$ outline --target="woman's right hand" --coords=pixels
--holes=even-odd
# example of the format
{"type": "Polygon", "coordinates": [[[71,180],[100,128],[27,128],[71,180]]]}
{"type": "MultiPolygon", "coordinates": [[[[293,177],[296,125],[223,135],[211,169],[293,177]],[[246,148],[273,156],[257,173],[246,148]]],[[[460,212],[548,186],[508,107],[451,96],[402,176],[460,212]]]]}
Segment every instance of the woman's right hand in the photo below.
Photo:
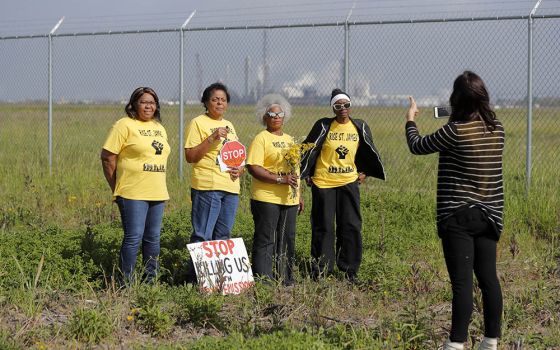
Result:
{"type": "Polygon", "coordinates": [[[185,157],[188,163],[196,163],[200,161],[207,153],[213,149],[215,142],[220,140],[222,137],[226,138],[229,131],[229,127],[219,127],[211,134],[204,140],[196,146],[191,148],[185,148],[185,157]]]}
{"type": "Polygon", "coordinates": [[[211,137],[210,143],[213,143],[214,141],[219,140],[222,138],[226,138],[229,131],[229,129],[225,127],[219,127],[210,135],[209,140],[211,137]]]}
{"type": "Polygon", "coordinates": [[[410,104],[409,108],[407,112],[407,116],[406,117],[407,121],[415,121],[416,116],[419,114],[419,110],[415,101],[413,97],[412,96],[408,96],[410,104]]]}

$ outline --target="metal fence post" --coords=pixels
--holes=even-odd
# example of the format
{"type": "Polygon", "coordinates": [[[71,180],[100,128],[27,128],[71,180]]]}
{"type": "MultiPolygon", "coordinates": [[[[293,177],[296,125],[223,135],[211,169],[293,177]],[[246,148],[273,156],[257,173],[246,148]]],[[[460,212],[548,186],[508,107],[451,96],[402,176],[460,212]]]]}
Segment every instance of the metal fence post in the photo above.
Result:
{"type": "Polygon", "coordinates": [[[527,82],[527,134],[526,157],[526,194],[529,194],[531,183],[532,159],[532,125],[533,103],[533,88],[532,84],[533,62],[533,43],[532,39],[533,23],[533,17],[542,0],[538,0],[531,12],[528,19],[528,53],[527,82]]]}
{"type": "Polygon", "coordinates": [[[196,10],[194,10],[183,24],[180,29],[180,95],[179,124],[179,143],[178,147],[179,167],[179,178],[182,180],[184,177],[184,153],[183,149],[184,145],[184,31],[186,27],[196,12],[196,10]]]}
{"type": "Polygon", "coordinates": [[[53,28],[50,32],[48,36],[48,154],[49,174],[52,174],[52,162],[53,154],[52,147],[53,149],[52,132],[52,123],[53,125],[52,116],[52,36],[56,31],[62,23],[65,17],[62,17],[53,28]]]}

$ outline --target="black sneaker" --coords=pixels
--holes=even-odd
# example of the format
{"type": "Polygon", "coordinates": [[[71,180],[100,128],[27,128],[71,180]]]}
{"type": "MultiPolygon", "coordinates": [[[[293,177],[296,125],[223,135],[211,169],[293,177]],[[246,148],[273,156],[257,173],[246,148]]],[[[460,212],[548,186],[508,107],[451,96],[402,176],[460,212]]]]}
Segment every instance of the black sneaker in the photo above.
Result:
{"type": "Polygon", "coordinates": [[[351,272],[347,273],[346,272],[346,277],[349,283],[350,282],[352,284],[358,284],[359,282],[357,275],[354,273],[349,273],[351,272]]]}

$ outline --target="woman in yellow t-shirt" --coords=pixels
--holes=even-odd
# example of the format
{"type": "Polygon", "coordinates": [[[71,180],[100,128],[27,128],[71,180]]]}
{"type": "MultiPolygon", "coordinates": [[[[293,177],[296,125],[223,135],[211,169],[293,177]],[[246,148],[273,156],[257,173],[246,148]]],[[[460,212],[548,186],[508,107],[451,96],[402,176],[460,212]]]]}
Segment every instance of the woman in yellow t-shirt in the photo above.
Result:
{"type": "Polygon", "coordinates": [[[213,83],[204,90],[201,101],[207,112],[191,120],[186,129],[185,155],[187,162],[193,165],[191,176],[191,192],[192,208],[191,215],[193,230],[191,237],[191,243],[230,238],[239,199],[240,185],[238,180],[243,171],[243,167],[230,167],[228,171],[222,171],[218,161],[218,157],[223,144],[229,140],[239,140],[232,123],[223,118],[230,100],[230,96],[226,86],[220,83],[213,83]]]}
{"type": "Polygon", "coordinates": [[[301,160],[301,178],[308,180],[312,187],[312,207],[311,211],[312,233],[311,253],[313,260],[313,277],[317,278],[324,273],[329,274],[333,272],[335,260],[338,267],[351,282],[355,283],[362,256],[362,221],[360,209],[360,196],[359,185],[369,176],[385,179],[384,169],[374,144],[370,129],[364,121],[350,117],[351,98],[339,88],[332,91],[330,104],[335,116],[334,118],[323,118],[317,121],[304,142],[310,142],[316,145],[301,160]],[[333,228],[336,217],[336,232],[333,228]]]}
{"type": "Polygon", "coordinates": [[[258,122],[267,127],[255,137],[249,149],[247,163],[248,170],[253,177],[251,192],[251,209],[255,227],[252,254],[253,263],[252,268],[254,273],[258,276],[280,280],[286,285],[293,284],[293,276],[292,269],[295,251],[295,237],[296,215],[303,210],[303,201],[299,194],[299,174],[291,172],[284,158],[284,153],[293,143],[292,137],[283,132],[283,124],[291,117],[291,106],[282,96],[275,94],[270,94],[265,96],[257,103],[256,114],[258,122]]]}
{"type": "Polygon", "coordinates": [[[165,202],[169,197],[166,185],[167,158],[170,152],[166,131],[161,123],[159,99],[154,90],[147,87],[138,87],[132,94],[124,110],[128,116],[117,121],[111,129],[102,149],[101,156],[103,171],[120,211],[124,235],[120,252],[120,268],[127,282],[132,279],[138,251],[141,243],[145,277],[150,283],[156,276],[159,268],[158,261],[160,250],[160,232],[165,202]]]}

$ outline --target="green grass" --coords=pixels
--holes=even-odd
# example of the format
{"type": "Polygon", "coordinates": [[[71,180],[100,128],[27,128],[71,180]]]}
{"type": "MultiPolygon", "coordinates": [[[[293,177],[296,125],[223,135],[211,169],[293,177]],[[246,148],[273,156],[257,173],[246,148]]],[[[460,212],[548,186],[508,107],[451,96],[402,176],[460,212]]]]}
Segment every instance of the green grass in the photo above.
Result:
{"type": "MultiPolygon", "coordinates": [[[[340,276],[316,283],[307,278],[310,243],[310,190],[303,190],[308,209],[297,220],[296,256],[298,263],[297,285],[293,288],[258,284],[255,289],[239,296],[207,297],[183,285],[188,254],[185,248],[190,232],[189,166],[185,166],[186,179],[178,179],[178,108],[164,107],[162,113],[173,150],[169,162],[168,185],[171,197],[166,209],[162,232],[161,283],[152,288],[141,285],[118,291],[112,279],[122,236],[118,212],[102,174],[99,153],[110,125],[122,115],[123,106],[82,106],[60,105],[54,107],[54,151],[52,175],[47,168],[47,107],[40,105],[0,105],[0,197],[0,348],[60,348],[87,347],[94,343],[107,347],[187,349],[255,348],[264,349],[345,349],[362,348],[385,349],[433,349],[444,340],[450,321],[450,287],[434,222],[437,155],[420,157],[409,154],[404,137],[404,108],[355,108],[352,114],[368,121],[387,170],[387,182],[369,179],[362,189],[362,205],[364,254],[359,286],[348,285],[340,276]]],[[[498,267],[504,293],[504,317],[503,344],[539,349],[560,347],[559,263],[560,211],[558,178],[560,144],[558,110],[536,108],[533,124],[533,182],[528,195],[525,186],[525,110],[502,109],[497,111],[507,130],[504,170],[506,196],[505,229],[499,245],[498,267]]],[[[327,107],[296,107],[285,129],[291,135],[303,138],[316,118],[331,115],[327,107]]],[[[250,107],[230,107],[228,115],[245,145],[261,130],[250,107]]],[[[242,195],[233,235],[243,238],[250,252],[253,225],[248,201],[249,175],[242,179],[242,195]]],[[[471,343],[483,334],[478,290],[471,328],[471,343]]],[[[433,131],[445,121],[434,120],[426,109],[418,122],[422,133],[433,131]]],[[[185,116],[190,119],[202,110],[188,105],[185,116]]]]}

